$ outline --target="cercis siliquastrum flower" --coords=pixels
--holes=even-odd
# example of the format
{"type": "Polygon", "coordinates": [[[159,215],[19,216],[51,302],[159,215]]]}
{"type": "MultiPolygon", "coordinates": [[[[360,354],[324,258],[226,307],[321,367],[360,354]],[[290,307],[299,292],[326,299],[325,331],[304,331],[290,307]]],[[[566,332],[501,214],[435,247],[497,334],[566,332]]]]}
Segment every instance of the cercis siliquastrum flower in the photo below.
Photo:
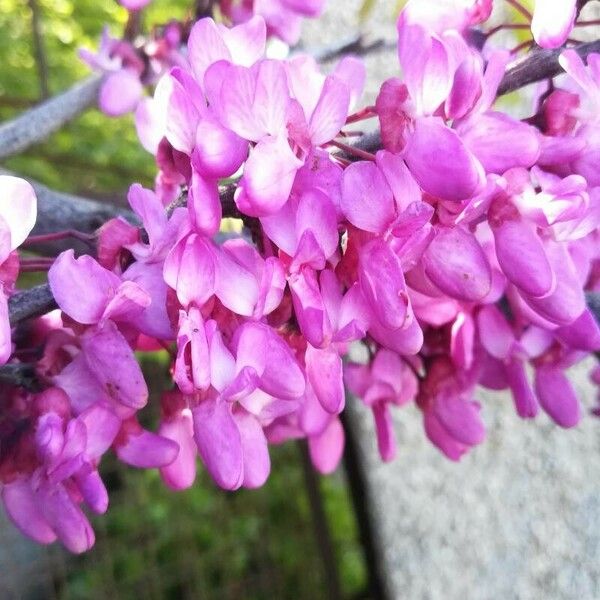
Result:
{"type": "MultiPolygon", "coordinates": [[[[490,37],[482,49],[471,44],[474,28],[485,28],[492,9],[491,1],[408,2],[398,21],[399,76],[383,83],[373,107],[357,109],[366,75],[359,59],[346,56],[326,76],[309,55],[280,60],[264,57],[268,33],[294,37],[276,18],[278,9],[310,17],[320,11],[321,3],[280,2],[221,3],[236,26],[229,28],[206,17],[191,27],[182,57],[157,70],[154,94],[141,100],[137,83],[116,99],[136,106],[136,126],[143,146],[155,156],[158,169],[154,191],[133,184],[127,198],[142,227],[115,218],[99,229],[95,257],[65,251],[52,263],[47,278],[59,309],[35,320],[12,346],[7,297],[14,292],[18,263],[17,246],[26,239],[35,219],[35,196],[24,181],[0,177],[0,359],[18,367],[29,347],[41,347],[34,389],[5,384],[0,395],[0,486],[8,515],[25,534],[44,544],[59,538],[72,552],[87,550],[95,538],[81,505],[103,513],[109,501],[97,469],[102,455],[111,448],[122,462],[141,468],[158,468],[165,483],[175,491],[193,486],[199,459],[219,487],[229,490],[263,485],[270,472],[269,445],[305,438],[314,467],[325,474],[335,470],[344,450],[344,431],[339,416],[345,406],[345,387],[372,410],[381,457],[389,461],[398,453],[392,418],[398,406],[421,411],[426,436],[447,457],[456,461],[484,440],[486,432],[476,386],[510,391],[518,417],[533,418],[542,410],[561,427],[575,427],[584,412],[564,370],[600,349],[600,327],[586,303],[586,293],[600,292],[600,181],[596,161],[600,136],[598,54],[583,59],[572,49],[563,50],[559,62],[567,74],[537,95],[531,118],[523,120],[496,107],[496,99],[511,56],[490,37]],[[136,356],[138,350],[161,352],[168,358],[172,388],[162,395],[157,431],[143,429],[138,418],[150,395],[136,356]],[[347,125],[370,117],[379,125],[381,145],[374,153],[349,145],[347,125]]],[[[560,24],[551,22],[546,3],[538,1],[532,26],[535,39],[544,46],[563,42],[575,18],[566,8],[560,24]]],[[[127,47],[107,38],[93,62],[123,81],[138,69],[127,47]]]]}

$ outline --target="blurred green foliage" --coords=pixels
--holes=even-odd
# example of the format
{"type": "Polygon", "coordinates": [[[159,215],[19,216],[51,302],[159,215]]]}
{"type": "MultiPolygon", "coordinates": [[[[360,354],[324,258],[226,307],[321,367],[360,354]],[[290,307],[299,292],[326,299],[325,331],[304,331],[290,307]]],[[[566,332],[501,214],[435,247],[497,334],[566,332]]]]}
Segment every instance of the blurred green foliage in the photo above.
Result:
{"type": "MultiPolygon", "coordinates": [[[[293,443],[272,449],[273,467],[270,481],[260,490],[226,493],[216,488],[200,467],[197,484],[190,490],[176,494],[166,489],[156,472],[126,468],[109,458],[101,469],[110,489],[111,506],[107,514],[93,520],[99,538],[93,552],[75,559],[55,547],[55,589],[59,598],[220,598],[325,598],[323,567],[312,527],[312,521],[297,444],[293,443]]],[[[6,162],[4,166],[60,190],[98,197],[120,198],[135,180],[150,186],[155,172],[154,160],[139,146],[131,116],[112,120],[93,108],[44,143],[6,162]]],[[[66,89],[90,72],[77,56],[78,47],[96,48],[103,25],[108,24],[115,36],[121,33],[128,14],[112,0],[37,0],[41,14],[43,41],[49,67],[49,85],[52,95],[66,89]]],[[[39,77],[34,59],[29,0],[0,0],[0,121],[15,115],[40,100],[39,77]]],[[[366,575],[353,512],[342,472],[320,480],[328,520],[331,527],[344,595],[352,598],[364,591],[366,575]]],[[[140,355],[152,394],[150,406],[157,407],[160,391],[167,383],[165,356],[140,355]]],[[[158,24],[186,16],[190,0],[155,0],[145,15],[146,23],[158,24]]],[[[157,415],[149,411],[142,416],[145,426],[154,427],[157,415]]]]}
{"type": "MultiPolygon", "coordinates": [[[[132,182],[139,181],[147,185],[152,182],[155,171],[153,158],[142,149],[138,142],[132,116],[110,119],[93,108],[44,143],[29,150],[25,155],[12,158],[4,163],[6,167],[39,180],[57,189],[100,197],[122,196],[132,182]]],[[[52,95],[69,88],[74,83],[89,74],[89,68],[76,56],[79,47],[96,49],[102,28],[107,24],[114,35],[121,35],[128,13],[113,0],[101,2],[90,0],[36,0],[39,6],[44,47],[49,69],[49,87],[52,95]]],[[[34,58],[30,8],[27,0],[0,0],[0,120],[6,120],[40,99],[39,77],[34,58]]],[[[160,24],[175,18],[184,18],[190,3],[183,0],[156,0],[143,16],[147,24],[160,24]]]]}

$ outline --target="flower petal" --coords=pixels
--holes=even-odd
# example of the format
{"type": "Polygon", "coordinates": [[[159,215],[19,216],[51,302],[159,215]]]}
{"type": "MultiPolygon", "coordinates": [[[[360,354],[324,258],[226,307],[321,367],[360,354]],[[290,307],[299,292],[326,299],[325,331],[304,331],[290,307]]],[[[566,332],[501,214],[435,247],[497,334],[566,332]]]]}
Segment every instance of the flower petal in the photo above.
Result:
{"type": "Polygon", "coordinates": [[[194,435],[200,456],[208,471],[218,485],[225,489],[233,490],[239,488],[243,482],[243,450],[240,432],[231,413],[231,404],[218,400],[203,400],[193,409],[194,435]]]}

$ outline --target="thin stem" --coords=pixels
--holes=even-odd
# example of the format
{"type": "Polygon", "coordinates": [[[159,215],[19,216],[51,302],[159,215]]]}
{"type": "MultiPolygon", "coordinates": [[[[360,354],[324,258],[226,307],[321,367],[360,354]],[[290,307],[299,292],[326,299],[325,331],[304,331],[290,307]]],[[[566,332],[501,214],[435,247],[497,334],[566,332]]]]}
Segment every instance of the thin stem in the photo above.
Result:
{"type": "Polygon", "coordinates": [[[26,246],[31,245],[53,241],[63,240],[69,238],[73,238],[88,244],[92,245],[95,239],[94,235],[85,233],[74,229],[60,231],[46,234],[29,236],[22,246],[26,246]]]}
{"type": "Polygon", "coordinates": [[[346,138],[358,137],[360,138],[366,134],[362,131],[340,131],[340,132],[337,137],[346,138]]]}
{"type": "Polygon", "coordinates": [[[328,145],[334,146],[342,150],[347,154],[355,156],[362,159],[371,161],[375,161],[375,155],[371,153],[356,147],[340,142],[336,140],[332,140],[328,145]]]}
{"type": "Polygon", "coordinates": [[[368,106],[353,114],[348,116],[346,120],[346,125],[350,124],[371,118],[377,116],[376,110],[374,106],[368,106]]]}
{"type": "Polygon", "coordinates": [[[593,20],[579,21],[575,23],[575,27],[584,26],[589,26],[600,25],[600,19],[597,19],[593,20]]]}
{"type": "Polygon", "coordinates": [[[54,261],[53,260],[33,259],[22,259],[20,265],[20,272],[44,272],[49,270],[52,265],[54,261]]]}
{"type": "Polygon", "coordinates": [[[512,6],[515,10],[525,17],[529,21],[531,21],[533,17],[532,13],[526,8],[517,0],[505,0],[508,4],[512,6]]]}
{"type": "Polygon", "coordinates": [[[485,34],[487,39],[496,33],[503,30],[530,30],[530,24],[516,23],[505,23],[507,24],[502,24],[492,28],[485,34]]]}
{"type": "Polygon", "coordinates": [[[526,41],[521,43],[515,47],[511,50],[510,51],[511,54],[516,54],[522,50],[523,50],[530,47],[534,44],[534,40],[528,40],[526,41]]]}

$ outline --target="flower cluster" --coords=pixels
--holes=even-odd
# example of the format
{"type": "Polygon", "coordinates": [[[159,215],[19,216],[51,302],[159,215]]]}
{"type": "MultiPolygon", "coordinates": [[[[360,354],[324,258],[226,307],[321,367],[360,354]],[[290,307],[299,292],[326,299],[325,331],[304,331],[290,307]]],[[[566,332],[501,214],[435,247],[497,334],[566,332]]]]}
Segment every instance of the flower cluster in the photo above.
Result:
{"type": "MultiPolygon", "coordinates": [[[[409,1],[398,22],[398,57],[403,77],[384,81],[374,106],[356,111],[366,76],[360,60],[346,56],[327,76],[308,55],[283,61],[265,58],[266,36],[277,27],[260,16],[235,17],[268,5],[257,1],[222,8],[238,25],[229,29],[208,18],[196,22],[188,36],[186,58],[160,77],[153,96],[137,106],[136,123],[143,146],[155,156],[159,170],[154,191],[132,185],[128,201],[143,227],[115,218],[99,230],[96,258],[64,251],[52,264],[47,277],[59,309],[35,321],[19,343],[44,347],[36,369],[42,389],[7,388],[0,393],[0,484],[7,513],[25,534],[45,544],[58,539],[76,553],[91,547],[94,537],[80,504],[100,513],[107,509],[108,497],[97,470],[102,455],[111,447],[122,462],[141,468],[158,468],[167,486],[181,490],[194,484],[198,456],[218,486],[228,490],[261,486],[270,474],[269,445],[304,437],[316,470],[333,472],[344,450],[344,385],[372,409],[381,457],[390,461],[397,453],[391,407],[414,404],[422,414],[425,434],[444,455],[455,461],[486,437],[476,386],[510,390],[518,416],[533,419],[541,409],[562,428],[577,425],[583,411],[564,370],[600,348],[600,327],[586,304],[585,292],[600,291],[600,178],[596,167],[600,134],[600,55],[589,55],[586,65],[574,50],[566,49],[559,60],[567,75],[536,95],[532,118],[520,120],[494,106],[510,55],[491,43],[472,45],[473,31],[491,16],[490,0],[409,1]],[[135,351],[167,351],[174,388],[163,394],[157,433],[142,428],[137,417],[148,401],[148,391],[135,351]],[[376,153],[349,144],[349,124],[368,119],[378,122],[382,140],[376,153]]],[[[0,272],[4,291],[15,282],[9,254],[27,237],[35,204],[26,187],[12,190],[28,219],[0,210],[9,240],[0,272]]],[[[541,24],[550,12],[538,1],[532,28],[540,44],[562,43],[573,25],[574,12],[565,13],[559,36],[541,24]]],[[[279,1],[273,11],[317,12],[322,4],[279,1]]],[[[133,65],[113,49],[104,55],[120,78],[133,65]]],[[[12,353],[3,336],[4,362],[12,353]]]]}
{"type": "MultiPolygon", "coordinates": [[[[189,23],[172,20],[163,26],[155,28],[147,38],[141,36],[134,40],[112,38],[107,27],[103,31],[97,53],[84,48],[79,51],[80,58],[90,67],[105,76],[101,86],[98,102],[100,110],[108,116],[117,117],[138,110],[143,117],[146,113],[144,88],[155,85],[162,75],[175,66],[190,70],[186,45],[190,27],[189,23]]],[[[211,11],[218,6],[219,14],[234,24],[242,24],[258,16],[265,25],[269,36],[275,37],[290,45],[299,42],[302,19],[319,17],[324,7],[325,0],[300,1],[296,0],[245,0],[238,2],[231,0],[210,3],[211,11]]],[[[133,13],[144,8],[152,0],[118,0],[120,4],[133,13]]],[[[218,25],[222,32],[227,35],[226,25],[218,25]]],[[[239,52],[244,52],[244,48],[238,47],[239,52]]]]}

